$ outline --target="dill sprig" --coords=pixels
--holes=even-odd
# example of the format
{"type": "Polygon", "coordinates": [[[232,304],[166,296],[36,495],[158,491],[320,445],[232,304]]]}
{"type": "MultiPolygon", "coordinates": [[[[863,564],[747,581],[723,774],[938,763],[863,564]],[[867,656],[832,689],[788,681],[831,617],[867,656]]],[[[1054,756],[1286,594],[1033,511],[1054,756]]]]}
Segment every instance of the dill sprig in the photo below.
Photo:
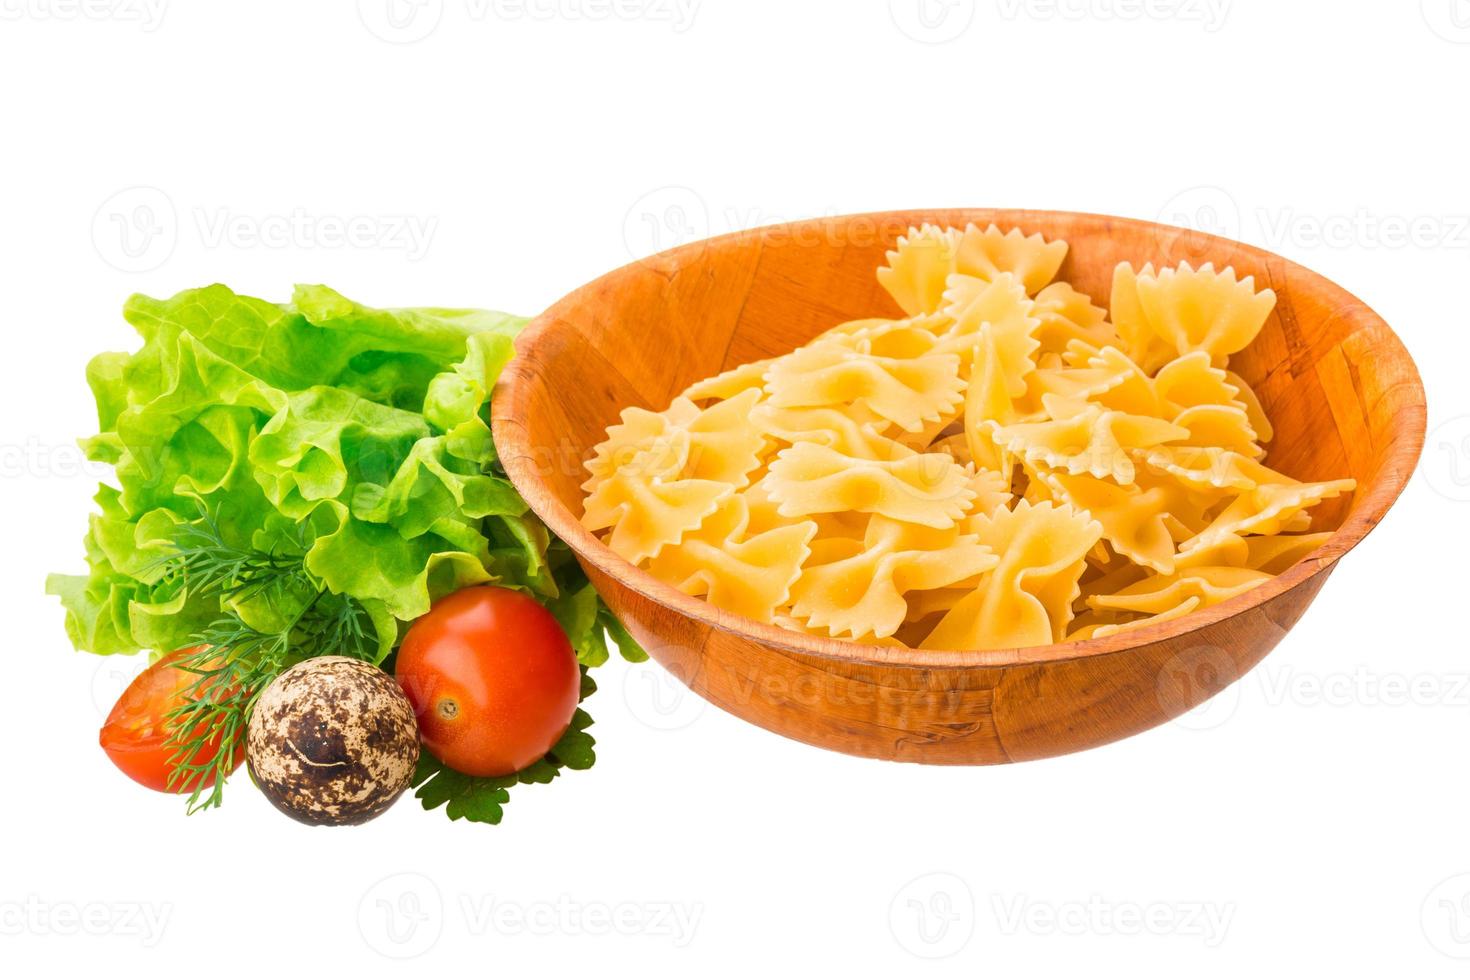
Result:
{"type": "Polygon", "coordinates": [[[199,648],[176,666],[198,676],[183,693],[183,702],[165,717],[171,746],[169,789],[189,794],[187,808],[190,814],[222,804],[224,781],[243,756],[249,716],[261,691],[289,665],[317,656],[335,654],[371,660],[377,648],[376,632],[366,609],[354,597],[329,591],[304,565],[308,544],[299,528],[281,549],[242,548],[227,543],[215,515],[202,506],[200,518],[177,529],[173,551],[163,559],[164,579],[187,591],[190,597],[216,597],[222,609],[221,617],[193,637],[199,648]],[[266,616],[280,625],[265,630],[246,621],[239,609],[243,603],[263,604],[266,616]]]}

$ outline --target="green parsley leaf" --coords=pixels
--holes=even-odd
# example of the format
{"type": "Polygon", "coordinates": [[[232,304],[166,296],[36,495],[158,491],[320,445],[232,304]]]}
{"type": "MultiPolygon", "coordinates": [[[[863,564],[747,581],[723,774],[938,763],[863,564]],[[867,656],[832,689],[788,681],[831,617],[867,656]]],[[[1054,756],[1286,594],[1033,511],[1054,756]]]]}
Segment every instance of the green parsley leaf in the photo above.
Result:
{"type": "MultiPolygon", "coordinates": [[[[447,767],[425,750],[421,751],[418,766],[412,781],[416,796],[426,811],[443,806],[449,819],[492,824],[501,823],[512,786],[550,783],[561,774],[562,769],[585,770],[595,764],[594,739],[586,730],[594,723],[592,717],[579,707],[575,712],[567,730],[546,756],[516,773],[501,777],[473,777],[447,767]]],[[[582,700],[595,692],[596,686],[583,666],[581,696],[582,700]]]]}

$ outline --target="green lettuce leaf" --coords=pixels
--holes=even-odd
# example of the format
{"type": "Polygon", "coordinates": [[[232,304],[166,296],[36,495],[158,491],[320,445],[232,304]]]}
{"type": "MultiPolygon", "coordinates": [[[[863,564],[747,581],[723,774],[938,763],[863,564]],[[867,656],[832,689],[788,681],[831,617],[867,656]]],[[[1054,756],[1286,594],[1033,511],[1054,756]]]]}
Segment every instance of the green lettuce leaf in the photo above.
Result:
{"type": "Polygon", "coordinates": [[[297,286],[290,304],[274,304],[213,285],[164,299],[133,296],[123,314],[144,341],[136,352],[99,354],[88,367],[87,379],[96,400],[99,432],[82,443],[89,458],[114,465],[116,483],[102,486],[84,540],[88,574],[51,576],[46,586],[65,606],[67,632],[75,647],[103,654],[183,647],[221,612],[218,598],[194,598],[160,571],[177,527],[209,512],[230,544],[267,550],[287,539],[305,542],[307,568],[327,590],[360,599],[371,612],[386,656],[400,631],[441,596],[467,585],[493,582],[527,590],[571,616],[566,620],[584,663],[606,659],[605,612],[573,564],[549,553],[557,544],[500,472],[488,423],[488,400],[525,318],[478,309],[370,309],[320,285],[297,286]]]}

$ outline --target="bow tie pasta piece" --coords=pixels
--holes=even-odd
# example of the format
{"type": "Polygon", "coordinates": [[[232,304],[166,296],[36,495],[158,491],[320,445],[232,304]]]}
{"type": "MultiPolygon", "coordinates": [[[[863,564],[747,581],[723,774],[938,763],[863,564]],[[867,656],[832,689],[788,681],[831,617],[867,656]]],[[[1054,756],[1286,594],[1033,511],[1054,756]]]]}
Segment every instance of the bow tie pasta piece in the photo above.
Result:
{"type": "Polygon", "coordinates": [[[939,334],[938,352],[958,354],[961,358],[959,369],[961,374],[968,373],[983,333],[991,339],[990,356],[1002,358],[1000,372],[1011,381],[1007,386],[1011,395],[1018,398],[1025,393],[1025,377],[1035,366],[1034,356],[1040,345],[1034,335],[1041,322],[1034,314],[1034,305],[1014,276],[1006,273],[991,281],[958,274],[950,277],[945,294],[943,311],[950,325],[939,334]]]}
{"type": "Polygon", "coordinates": [[[975,498],[971,505],[967,520],[972,521],[977,517],[989,515],[999,508],[1009,507],[1014,497],[1009,476],[1002,471],[980,468],[969,477],[969,488],[975,492],[975,498]]]}
{"type": "Polygon", "coordinates": [[[1201,351],[1182,355],[1170,361],[1157,371],[1153,380],[1153,387],[1161,407],[1161,413],[1172,420],[1183,410],[1202,405],[1224,405],[1247,409],[1246,403],[1238,399],[1240,388],[1231,382],[1226,371],[1213,366],[1209,353],[1201,351]]]}
{"type": "Polygon", "coordinates": [[[1217,510],[1230,495],[1231,491],[1212,487],[1201,489],[1183,483],[1168,474],[1145,465],[1137,468],[1133,485],[1143,492],[1155,492],[1162,501],[1162,518],[1176,541],[1185,540],[1201,532],[1210,522],[1212,513],[1217,510]]]}
{"type": "Polygon", "coordinates": [[[594,457],[585,464],[592,476],[582,487],[591,492],[617,471],[637,460],[645,477],[700,479],[745,486],[750,473],[759,467],[765,440],[749,418],[762,393],[757,389],[748,389],[703,409],[681,396],[662,414],[634,408],[623,411],[621,424],[608,428],[608,439],[594,447],[594,457]]]}
{"type": "Polygon", "coordinates": [[[1035,334],[1042,354],[1062,354],[1073,340],[1079,340],[1097,348],[1120,345],[1121,341],[1114,326],[1107,321],[1107,310],[1094,305],[1089,297],[1064,282],[1056,282],[1037,293],[1034,302],[1033,313],[1039,321],[1035,334]]]}
{"type": "Polygon", "coordinates": [[[917,640],[921,643],[937,624],[939,618],[950,611],[956,604],[974,592],[981,585],[977,579],[966,583],[962,582],[954,586],[930,590],[913,591],[906,595],[908,611],[905,625],[924,624],[928,619],[927,628],[917,640]]]}
{"type": "Polygon", "coordinates": [[[921,429],[915,432],[898,432],[893,434],[893,440],[905,448],[915,452],[929,452],[942,451],[942,443],[957,437],[963,440],[963,422],[961,416],[957,413],[925,424],[921,429]]]}
{"type": "Polygon", "coordinates": [[[1200,492],[1243,491],[1264,484],[1291,482],[1289,478],[1271,469],[1253,457],[1223,447],[1179,445],[1169,445],[1138,453],[1148,467],[1158,473],[1169,476],[1183,485],[1200,492]]]}
{"type": "Polygon", "coordinates": [[[877,280],[908,316],[936,312],[940,307],[946,279],[954,270],[955,233],[926,224],[918,229],[911,229],[908,235],[899,238],[895,249],[886,253],[888,265],[877,271],[877,280]]]}
{"type": "Polygon", "coordinates": [[[759,431],[773,441],[790,445],[809,443],[830,447],[843,454],[865,459],[895,459],[911,455],[912,451],[900,443],[881,434],[892,424],[876,414],[860,408],[839,409],[828,407],[804,408],[780,408],[766,402],[756,407],[751,418],[759,431]]]}
{"type": "Polygon", "coordinates": [[[1180,618],[1200,607],[1202,601],[1197,597],[1191,597],[1173,608],[1158,614],[1125,622],[1105,623],[1094,626],[1089,632],[1075,638],[1103,638],[1139,628],[1180,618]]]}
{"type": "Polygon", "coordinates": [[[1123,341],[1125,353],[1151,374],[1178,354],[1150,327],[1139,299],[1138,282],[1140,278],[1153,278],[1155,271],[1151,263],[1146,265],[1137,274],[1130,263],[1122,262],[1115,266],[1111,289],[1110,308],[1111,320],[1123,341]]]}
{"type": "Polygon", "coordinates": [[[1254,458],[1225,448],[1180,445],[1163,447],[1141,454],[1149,467],[1176,480],[1183,485],[1199,492],[1244,491],[1262,485],[1295,482],[1276,472],[1254,458]]]}
{"type": "Polygon", "coordinates": [[[1277,534],[1291,529],[1293,520],[1319,502],[1355,490],[1356,480],[1344,479],[1311,483],[1290,482],[1277,484],[1263,484],[1240,494],[1199,534],[1181,544],[1180,551],[1185,554],[1196,548],[1209,546],[1230,535],[1257,534],[1277,534]]]}
{"type": "Polygon", "coordinates": [[[1027,396],[1022,405],[1023,413],[1046,415],[1045,400],[1049,394],[1064,402],[1094,402],[1104,408],[1129,414],[1163,417],[1163,406],[1155,390],[1154,383],[1126,354],[1114,347],[1106,347],[1094,355],[1090,355],[1085,365],[1038,369],[1028,380],[1027,396]]]}
{"type": "Polygon", "coordinates": [[[925,225],[899,238],[895,249],[887,253],[888,265],[878,271],[878,281],[908,315],[937,312],[948,275],[956,273],[989,281],[1009,272],[1023,285],[1028,295],[1035,295],[1054,279],[1069,251],[1064,241],[1047,242],[1040,234],[1025,236],[1018,228],[1003,233],[993,224],[983,231],[972,223],[962,232],[925,225]]]}
{"type": "Polygon", "coordinates": [[[1041,469],[1034,476],[1047,486],[1055,500],[1069,505],[1079,513],[1088,513],[1101,525],[1103,538],[1120,555],[1134,563],[1159,572],[1169,573],[1174,570],[1175,542],[1165,518],[1170,497],[1162,486],[1143,491],[1134,485],[1122,485],[1088,475],[1078,475],[1041,469]]]}
{"type": "Polygon", "coordinates": [[[1244,539],[1247,550],[1244,566],[1272,575],[1279,575],[1302,560],[1322,546],[1332,537],[1331,531],[1296,534],[1254,535],[1244,539]]]}
{"type": "Polygon", "coordinates": [[[865,460],[847,456],[827,447],[805,443],[781,451],[769,468],[768,483],[771,495],[780,502],[779,512],[786,518],[857,511],[938,529],[950,528],[964,516],[976,495],[966,473],[953,457],[943,453],[914,454],[897,460],[865,460]]]}
{"type": "Polygon", "coordinates": [[[1270,443],[1274,436],[1274,429],[1258,397],[1252,388],[1235,372],[1226,370],[1226,378],[1229,384],[1237,390],[1236,400],[1245,408],[1252,427],[1256,431],[1261,442],[1270,443]]]}
{"type": "Polygon", "coordinates": [[[1244,536],[1233,534],[1218,537],[1209,544],[1196,547],[1178,558],[1175,566],[1180,570],[1198,566],[1229,566],[1256,570],[1271,576],[1279,575],[1317,550],[1331,538],[1332,532],[1325,531],[1313,533],[1290,533],[1244,536]]]}
{"type": "Polygon", "coordinates": [[[1016,378],[1005,373],[1005,361],[999,354],[994,336],[987,328],[983,331],[975,350],[973,363],[964,401],[964,431],[971,459],[978,465],[1007,472],[1013,467],[1013,455],[991,438],[989,426],[1014,423],[1027,416],[1017,404],[1010,392],[1015,386],[1016,378]]]}
{"type": "Polygon", "coordinates": [[[750,389],[763,389],[764,375],[773,359],[766,359],[740,365],[713,377],[701,380],[691,385],[680,395],[680,399],[693,403],[731,399],[750,389]]]}
{"type": "Polygon", "coordinates": [[[748,520],[746,533],[752,536],[781,527],[787,526],[792,523],[778,513],[779,503],[769,492],[769,476],[768,474],[737,493],[744,499],[748,520]]]}
{"type": "Polygon", "coordinates": [[[841,556],[823,564],[808,564],[792,589],[792,614],[814,628],[825,628],[833,635],[890,637],[904,623],[909,611],[904,595],[912,591],[938,590],[983,573],[997,564],[996,555],[972,534],[960,534],[958,529],[936,530],[876,516],[871,520],[863,542],[850,541],[841,556]]]}
{"type": "Polygon", "coordinates": [[[936,337],[945,332],[952,324],[952,319],[941,313],[921,313],[902,319],[872,318],[849,321],[820,333],[812,342],[836,338],[848,338],[856,340],[877,338],[889,333],[912,329],[922,330],[936,337]]]}
{"type": "MultiPolygon", "coordinates": [[[[826,638],[832,638],[831,632],[824,628],[813,627],[793,616],[787,615],[779,615],[774,619],[774,624],[790,631],[826,638]]],[[[856,637],[841,637],[861,644],[897,648],[904,648],[909,646],[896,636],[878,637],[870,633],[856,637]]]]}
{"type": "Polygon", "coordinates": [[[929,649],[991,649],[1043,645],[1062,640],[1072,615],[1072,603],[1081,594],[1078,582],[1086,566],[1086,555],[1100,537],[1102,530],[1096,521],[1065,506],[1020,502],[1010,511],[1002,510],[975,522],[979,542],[997,553],[1001,559],[973,593],[955,604],[921,645],[929,649]]]}
{"type": "Polygon", "coordinates": [[[666,414],[652,412],[631,406],[621,413],[621,422],[607,428],[607,439],[593,447],[593,456],[584,465],[591,475],[582,485],[584,492],[591,492],[615,472],[641,456],[641,466],[652,468],[660,476],[667,476],[681,471],[688,459],[690,443],[687,431],[672,422],[666,414]]]}
{"type": "Polygon", "coordinates": [[[1149,377],[1138,364],[1117,347],[1108,346],[1089,356],[1086,363],[1088,368],[1111,373],[1115,382],[1091,398],[1105,408],[1130,414],[1164,417],[1165,407],[1157,391],[1155,380],[1149,377]]]}
{"type": "MultiPolygon", "coordinates": [[[[855,320],[843,322],[820,333],[814,340],[819,340],[839,336],[863,336],[875,331],[883,331],[905,321],[895,320],[887,318],[864,318],[855,320]]],[[[766,364],[770,361],[764,361],[759,363],[766,364]]]]}
{"type": "MultiPolygon", "coordinates": [[[[1178,355],[1199,351],[1207,353],[1216,365],[1223,366],[1228,356],[1245,348],[1256,337],[1275,306],[1276,296],[1270,288],[1256,293],[1253,276],[1238,281],[1232,267],[1217,273],[1211,263],[1196,270],[1187,263],[1155,273],[1148,268],[1134,278],[1130,267],[1120,266],[1114,280],[1114,321],[1123,337],[1135,340],[1148,350],[1164,349],[1178,355]],[[1121,309],[1129,323],[1127,327],[1118,318],[1121,309]]],[[[1141,359],[1146,369],[1152,365],[1141,359]]]]}
{"type": "Polygon", "coordinates": [[[1060,355],[1061,366],[1075,367],[1079,368],[1090,366],[1090,361],[1101,353],[1102,349],[1081,339],[1074,339],[1067,344],[1066,348],[1060,355]]]}
{"type": "Polygon", "coordinates": [[[665,480],[654,468],[653,459],[646,454],[636,458],[599,484],[584,504],[583,526],[594,532],[612,528],[607,544],[615,553],[635,564],[657,555],[664,546],[679,542],[686,532],[696,529],[714,512],[723,499],[734,494],[735,488],[727,483],[698,479],[665,480]]]}
{"type": "Polygon", "coordinates": [[[690,439],[689,458],[683,475],[692,479],[711,480],[739,487],[747,485],[749,474],[760,466],[765,440],[750,420],[751,413],[763,394],[759,389],[750,388],[700,411],[689,401],[676,400],[671,413],[682,409],[688,420],[683,426],[690,439]]]}
{"type": "Polygon", "coordinates": [[[1191,599],[1198,600],[1194,608],[1204,608],[1218,604],[1245,592],[1270,578],[1267,574],[1255,570],[1224,566],[1197,566],[1171,574],[1150,576],[1111,595],[1093,595],[1086,602],[1094,609],[1154,615],[1170,612],[1191,599]]]}
{"type": "Polygon", "coordinates": [[[959,275],[951,277],[946,309],[955,323],[941,339],[941,347],[962,354],[961,371],[968,374],[964,405],[965,430],[971,455],[976,464],[1005,471],[1010,465],[1010,457],[981,431],[983,421],[1015,422],[1024,414],[1016,402],[1028,392],[1028,380],[1036,368],[1034,355],[1039,345],[1033,335],[1040,321],[1031,315],[1032,304],[1015,278],[1006,272],[992,282],[959,275]]]}
{"type": "Polygon", "coordinates": [[[1265,455],[1265,450],[1256,441],[1256,433],[1250,426],[1247,414],[1242,407],[1222,405],[1199,405],[1183,410],[1172,422],[1190,431],[1188,437],[1179,441],[1176,445],[1221,449],[1259,460],[1265,455]]]}
{"type": "Polygon", "coordinates": [[[813,558],[812,563],[816,563],[818,557],[832,553],[826,549],[833,548],[842,549],[835,543],[845,540],[861,542],[865,536],[873,515],[852,511],[811,515],[810,519],[818,525],[818,537],[813,543],[813,558]]]}
{"type": "Polygon", "coordinates": [[[955,238],[954,253],[954,271],[960,274],[993,281],[1003,274],[1012,274],[1024,287],[1028,295],[1035,295],[1055,278],[1068,252],[1068,243],[1059,240],[1048,242],[1039,233],[1026,236],[1017,228],[1003,234],[993,223],[982,231],[973,223],[955,238]]]}
{"type": "Polygon", "coordinates": [[[1121,484],[1134,483],[1135,468],[1128,451],[1148,448],[1187,437],[1189,430],[1160,419],[1104,410],[1101,406],[1070,404],[1049,396],[1043,400],[1052,419],[1047,421],[1004,426],[991,422],[984,423],[992,439],[1000,447],[1028,463],[1074,474],[1087,473],[1100,478],[1110,478],[1121,484]]]}
{"type": "Polygon", "coordinates": [[[1069,642],[1081,641],[1094,638],[1100,630],[1107,629],[1113,631],[1120,625],[1120,619],[1116,614],[1100,612],[1088,609],[1074,617],[1069,626],[1069,631],[1064,639],[1069,642]]]}
{"type": "MultiPolygon", "coordinates": [[[[1074,611],[1078,616],[1098,612],[1087,603],[1093,595],[1110,595],[1138,582],[1151,573],[1148,569],[1133,563],[1126,558],[1116,557],[1111,564],[1103,565],[1095,564],[1090,556],[1089,567],[1079,581],[1081,592],[1073,604],[1074,611]]],[[[1101,621],[1114,622],[1120,617],[1110,611],[1101,621]]],[[[1084,625],[1074,620],[1070,627],[1074,630],[1084,625]]]]}
{"type": "MultiPolygon", "coordinates": [[[[912,433],[921,429],[925,423],[941,420],[963,403],[963,382],[958,375],[959,356],[950,353],[895,357],[853,348],[848,338],[834,337],[807,346],[777,360],[765,375],[772,406],[779,408],[817,407],[849,405],[866,409],[912,433]]],[[[880,349],[888,349],[902,342],[933,345],[933,336],[914,329],[899,339],[889,333],[880,349]]]]}
{"type": "Polygon", "coordinates": [[[703,595],[716,606],[761,622],[772,623],[776,610],[787,603],[790,590],[810,552],[809,543],[818,531],[815,522],[805,521],[749,535],[750,517],[747,500],[738,494],[725,497],[714,512],[696,529],[685,534],[679,542],[668,544],[648,563],[650,573],[689,595],[703,595]]]}

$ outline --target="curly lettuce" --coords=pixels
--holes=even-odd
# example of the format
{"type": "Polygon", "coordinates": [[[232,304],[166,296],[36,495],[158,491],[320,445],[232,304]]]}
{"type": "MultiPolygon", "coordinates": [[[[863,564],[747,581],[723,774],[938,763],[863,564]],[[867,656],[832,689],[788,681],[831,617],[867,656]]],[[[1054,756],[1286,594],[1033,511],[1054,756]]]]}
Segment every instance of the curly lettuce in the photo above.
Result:
{"type": "Polygon", "coordinates": [[[179,526],[209,513],[230,545],[268,550],[287,540],[306,543],[305,565],[326,589],[359,599],[379,630],[379,661],[391,651],[402,628],[443,595],[474,583],[498,583],[529,590],[562,618],[584,664],[606,660],[606,613],[567,552],[535,518],[500,470],[486,417],[490,394],[525,318],[483,310],[367,308],[321,285],[297,287],[290,304],[271,304],[214,284],[163,300],[134,295],[123,314],[144,340],[139,351],[98,355],[86,370],[98,411],[99,433],[82,443],[89,459],[113,464],[117,482],[100,487],[84,541],[88,574],[50,576],[46,591],[61,598],[73,646],[99,654],[182,648],[221,613],[218,597],[193,596],[163,568],[179,526]]]}

